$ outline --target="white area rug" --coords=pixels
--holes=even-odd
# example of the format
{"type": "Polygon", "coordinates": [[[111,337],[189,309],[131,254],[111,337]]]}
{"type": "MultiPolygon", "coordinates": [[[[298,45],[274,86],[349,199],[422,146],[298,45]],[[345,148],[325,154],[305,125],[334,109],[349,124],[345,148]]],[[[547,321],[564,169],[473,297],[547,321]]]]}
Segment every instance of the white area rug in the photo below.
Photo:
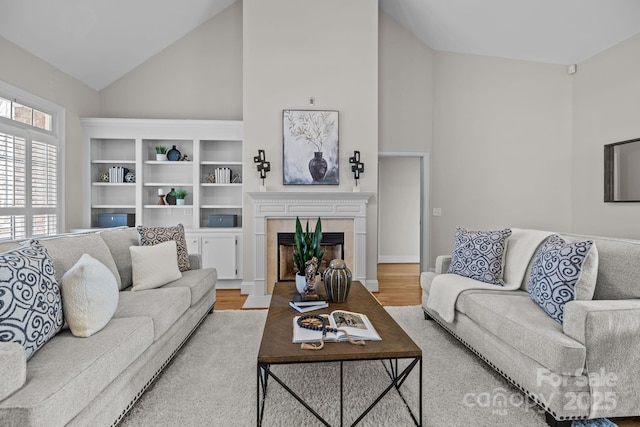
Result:
{"type": "MultiPolygon", "coordinates": [[[[210,315],[152,387],[142,397],[122,422],[122,426],[256,426],[256,357],[267,311],[249,311],[217,311],[210,315]]],[[[423,350],[423,426],[545,426],[544,415],[539,409],[434,322],[425,321],[420,306],[407,307],[387,307],[390,313],[423,350]]],[[[275,366],[274,371],[310,400],[311,405],[333,425],[339,425],[339,406],[338,393],[339,363],[275,366]]],[[[345,425],[349,425],[360,411],[366,407],[375,391],[388,384],[380,362],[346,362],[345,366],[345,425]]],[[[313,426],[322,425],[272,379],[269,384],[263,426],[313,426]]],[[[391,391],[359,425],[366,426],[412,426],[413,422],[395,392],[391,391]]],[[[417,380],[414,373],[403,386],[412,406],[417,400],[417,380]]],[[[350,345],[344,343],[326,345],[350,345]]]]}

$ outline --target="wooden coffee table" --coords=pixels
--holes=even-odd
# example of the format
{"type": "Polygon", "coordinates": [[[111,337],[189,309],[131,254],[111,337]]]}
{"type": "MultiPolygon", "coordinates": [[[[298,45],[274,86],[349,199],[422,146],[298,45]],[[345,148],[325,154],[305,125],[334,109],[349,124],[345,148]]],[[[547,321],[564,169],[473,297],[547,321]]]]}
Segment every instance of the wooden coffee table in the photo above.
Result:
{"type": "Polygon", "coordinates": [[[390,384],[380,395],[356,420],[352,425],[358,424],[375,405],[392,389],[396,389],[417,426],[422,426],[422,351],[371,294],[360,282],[353,281],[347,303],[330,303],[329,308],[313,311],[312,314],[328,313],[335,310],[344,310],[366,314],[381,337],[382,341],[367,341],[365,346],[354,346],[345,342],[335,343],[325,343],[324,348],[318,351],[301,349],[299,344],[292,343],[292,328],[293,318],[300,314],[290,307],[289,303],[297,291],[293,282],[280,282],[275,285],[257,358],[257,425],[261,426],[263,416],[269,377],[279,384],[325,425],[329,426],[328,422],[312,408],[269,369],[271,365],[301,363],[340,362],[340,425],[343,426],[343,363],[350,361],[383,360],[390,364],[389,374],[390,384]],[[417,365],[419,373],[419,405],[417,417],[413,412],[401,394],[401,385],[417,365]],[[409,365],[399,372],[398,365],[399,359],[409,359],[409,365]]]}

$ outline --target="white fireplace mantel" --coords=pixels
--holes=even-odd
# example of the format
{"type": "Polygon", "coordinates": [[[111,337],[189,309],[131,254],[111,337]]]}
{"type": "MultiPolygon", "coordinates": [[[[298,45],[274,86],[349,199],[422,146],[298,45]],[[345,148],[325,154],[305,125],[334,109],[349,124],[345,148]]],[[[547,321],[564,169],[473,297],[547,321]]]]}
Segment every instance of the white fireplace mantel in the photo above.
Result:
{"type": "MultiPolygon", "coordinates": [[[[255,282],[253,295],[265,295],[267,288],[266,284],[267,266],[267,219],[276,219],[298,217],[314,217],[344,219],[352,219],[354,230],[354,264],[351,269],[353,279],[367,285],[366,276],[366,250],[367,208],[368,200],[375,194],[370,192],[249,192],[248,194],[254,201],[255,282]]],[[[369,289],[373,291],[378,289],[369,289]]]]}

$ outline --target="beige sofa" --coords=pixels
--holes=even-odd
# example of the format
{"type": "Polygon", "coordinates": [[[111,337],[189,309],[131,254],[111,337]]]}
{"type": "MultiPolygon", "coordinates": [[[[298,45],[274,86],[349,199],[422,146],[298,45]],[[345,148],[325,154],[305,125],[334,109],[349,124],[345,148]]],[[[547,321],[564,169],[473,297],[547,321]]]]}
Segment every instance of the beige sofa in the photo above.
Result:
{"type": "MultiPolygon", "coordinates": [[[[593,300],[570,301],[566,306],[562,325],[551,318],[529,297],[527,286],[531,263],[519,289],[513,291],[487,290],[468,290],[461,293],[455,303],[455,319],[450,324],[427,306],[432,282],[436,275],[448,272],[451,256],[437,257],[436,272],[421,273],[422,303],[426,318],[433,319],[545,410],[548,424],[570,426],[573,419],[640,416],[640,241],[563,234],[566,241],[593,240],[598,252],[597,278],[593,300]]],[[[509,262],[508,243],[506,262],[509,262]]]]}
{"type": "MultiPolygon", "coordinates": [[[[64,274],[85,252],[99,260],[113,271],[119,286],[119,302],[114,316],[102,330],[87,338],[77,338],[65,327],[26,362],[19,343],[0,343],[0,426],[105,426],[117,424],[124,415],[169,362],[212,309],[216,299],[215,288],[217,278],[216,269],[199,269],[199,257],[190,256],[192,270],[183,272],[182,278],[157,289],[131,292],[132,271],[129,247],[138,244],[138,233],[133,227],[92,233],[61,236],[40,240],[54,262],[58,283],[64,274]]],[[[1,243],[0,252],[17,247],[18,243],[1,243]]]]}

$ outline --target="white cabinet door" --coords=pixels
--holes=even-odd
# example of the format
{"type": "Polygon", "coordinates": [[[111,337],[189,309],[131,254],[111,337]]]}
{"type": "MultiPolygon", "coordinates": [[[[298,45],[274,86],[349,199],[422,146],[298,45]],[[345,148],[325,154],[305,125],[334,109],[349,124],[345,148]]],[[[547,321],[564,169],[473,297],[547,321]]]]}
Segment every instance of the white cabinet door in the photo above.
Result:
{"type": "Polygon", "coordinates": [[[199,242],[199,237],[195,236],[186,235],[186,240],[187,250],[189,254],[198,254],[200,253],[199,242]]]}
{"type": "Polygon", "coordinates": [[[203,268],[214,267],[217,271],[218,279],[236,279],[236,236],[217,236],[213,237],[207,236],[201,238],[201,251],[203,268]]]}

